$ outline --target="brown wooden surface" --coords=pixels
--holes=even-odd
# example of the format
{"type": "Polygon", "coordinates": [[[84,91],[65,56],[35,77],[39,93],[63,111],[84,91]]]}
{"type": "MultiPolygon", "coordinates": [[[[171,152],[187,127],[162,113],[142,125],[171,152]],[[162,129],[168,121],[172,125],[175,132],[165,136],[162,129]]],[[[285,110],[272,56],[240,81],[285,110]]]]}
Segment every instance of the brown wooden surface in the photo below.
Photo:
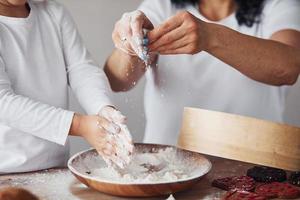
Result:
{"type": "Polygon", "coordinates": [[[282,124],[236,115],[219,112],[205,110],[192,108],[185,108],[184,112],[182,125],[178,146],[184,149],[215,156],[263,165],[289,170],[300,171],[300,128],[290,126],[282,124]]]}
{"type": "MultiPolygon", "coordinates": [[[[31,191],[43,200],[114,200],[131,199],[129,198],[123,198],[106,195],[88,188],[82,184],[66,169],[59,169],[55,170],[49,170],[40,172],[11,175],[4,175],[0,176],[0,188],[7,187],[7,186],[22,187],[31,191]],[[58,182],[59,186],[53,186],[53,182],[58,182]],[[49,181],[40,180],[44,178],[49,181]]],[[[181,192],[174,195],[177,200],[215,200],[220,199],[224,192],[216,188],[211,187],[211,181],[215,178],[225,177],[226,176],[241,175],[245,174],[246,170],[252,166],[252,165],[240,162],[212,157],[207,157],[212,161],[213,165],[212,171],[195,186],[187,191],[181,192]]],[[[162,200],[167,198],[165,197],[158,197],[156,198],[133,198],[137,200],[141,199],[150,200],[160,199],[162,200]]]]}

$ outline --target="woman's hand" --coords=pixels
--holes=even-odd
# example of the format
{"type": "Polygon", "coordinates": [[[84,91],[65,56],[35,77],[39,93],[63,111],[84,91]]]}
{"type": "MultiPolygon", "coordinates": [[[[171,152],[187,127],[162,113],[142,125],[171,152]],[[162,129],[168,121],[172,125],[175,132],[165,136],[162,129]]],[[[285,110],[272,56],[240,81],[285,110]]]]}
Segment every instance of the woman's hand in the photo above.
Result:
{"type": "Polygon", "coordinates": [[[204,22],[194,16],[190,13],[186,11],[182,11],[177,14],[158,27],[153,30],[149,32],[148,36],[150,43],[149,48],[150,52],[158,52],[161,54],[195,54],[200,52],[206,49],[207,45],[207,39],[205,31],[206,22],[204,22]]]}
{"type": "Polygon", "coordinates": [[[89,116],[83,116],[75,114],[71,128],[71,132],[84,138],[92,145],[108,164],[115,164],[121,168],[123,168],[130,162],[131,156],[133,152],[133,145],[131,136],[125,124],[125,117],[117,110],[111,107],[107,106],[100,111],[99,115],[89,116]]]}
{"type": "Polygon", "coordinates": [[[123,14],[122,18],[116,23],[112,36],[113,41],[116,47],[117,48],[130,55],[136,55],[141,58],[143,58],[143,44],[148,43],[143,41],[144,36],[143,29],[153,30],[153,26],[150,20],[146,17],[144,13],[138,10],[132,12],[123,14]]]}

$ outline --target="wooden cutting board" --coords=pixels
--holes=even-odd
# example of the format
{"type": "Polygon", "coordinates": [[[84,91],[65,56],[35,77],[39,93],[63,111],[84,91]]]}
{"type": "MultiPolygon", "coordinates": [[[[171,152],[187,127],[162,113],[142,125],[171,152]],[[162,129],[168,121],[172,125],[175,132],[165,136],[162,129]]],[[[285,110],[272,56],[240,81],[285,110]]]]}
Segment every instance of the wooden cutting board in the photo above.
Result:
{"type": "Polygon", "coordinates": [[[185,108],[184,110],[182,126],[178,142],[178,146],[185,149],[209,155],[246,162],[294,171],[300,171],[300,128],[253,118],[219,112],[193,108],[185,108]]]}

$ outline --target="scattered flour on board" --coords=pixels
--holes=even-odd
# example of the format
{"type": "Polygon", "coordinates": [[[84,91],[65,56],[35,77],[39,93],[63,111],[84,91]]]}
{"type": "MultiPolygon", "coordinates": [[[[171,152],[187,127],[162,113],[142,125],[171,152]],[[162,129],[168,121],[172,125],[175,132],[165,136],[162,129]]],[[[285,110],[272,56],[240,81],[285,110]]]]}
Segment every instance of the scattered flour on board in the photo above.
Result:
{"type": "MultiPolygon", "coordinates": [[[[51,173],[52,170],[46,171],[39,173],[19,175],[15,175],[19,178],[16,178],[13,176],[10,178],[0,182],[0,187],[21,187],[30,191],[36,195],[42,200],[80,200],[70,192],[70,186],[73,186],[73,182],[75,181],[75,177],[71,175],[70,171],[62,170],[55,170],[55,172],[51,173]]],[[[77,183],[76,187],[85,188],[87,187],[82,184],[77,183]]]]}

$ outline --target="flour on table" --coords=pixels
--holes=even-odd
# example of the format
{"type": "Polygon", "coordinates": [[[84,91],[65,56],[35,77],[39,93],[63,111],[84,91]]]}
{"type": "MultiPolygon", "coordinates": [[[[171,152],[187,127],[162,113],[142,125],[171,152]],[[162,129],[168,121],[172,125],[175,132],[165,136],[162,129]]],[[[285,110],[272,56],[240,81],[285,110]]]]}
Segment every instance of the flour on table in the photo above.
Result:
{"type": "Polygon", "coordinates": [[[130,183],[151,183],[168,182],[172,182],[180,180],[189,178],[194,169],[200,166],[193,166],[185,164],[185,159],[180,159],[177,154],[175,148],[164,148],[166,149],[161,149],[156,152],[151,152],[134,154],[131,162],[126,168],[119,170],[106,166],[101,167],[92,169],[89,176],[100,180],[109,182],[130,183]]]}
{"type": "MultiPolygon", "coordinates": [[[[42,200],[77,200],[81,199],[73,195],[70,191],[70,186],[74,184],[75,179],[68,170],[47,170],[37,173],[31,174],[15,175],[11,175],[9,179],[0,182],[0,188],[9,187],[21,187],[31,192],[37,196],[42,200]]],[[[87,187],[82,184],[77,183],[76,185],[80,190],[87,187]]]]}

